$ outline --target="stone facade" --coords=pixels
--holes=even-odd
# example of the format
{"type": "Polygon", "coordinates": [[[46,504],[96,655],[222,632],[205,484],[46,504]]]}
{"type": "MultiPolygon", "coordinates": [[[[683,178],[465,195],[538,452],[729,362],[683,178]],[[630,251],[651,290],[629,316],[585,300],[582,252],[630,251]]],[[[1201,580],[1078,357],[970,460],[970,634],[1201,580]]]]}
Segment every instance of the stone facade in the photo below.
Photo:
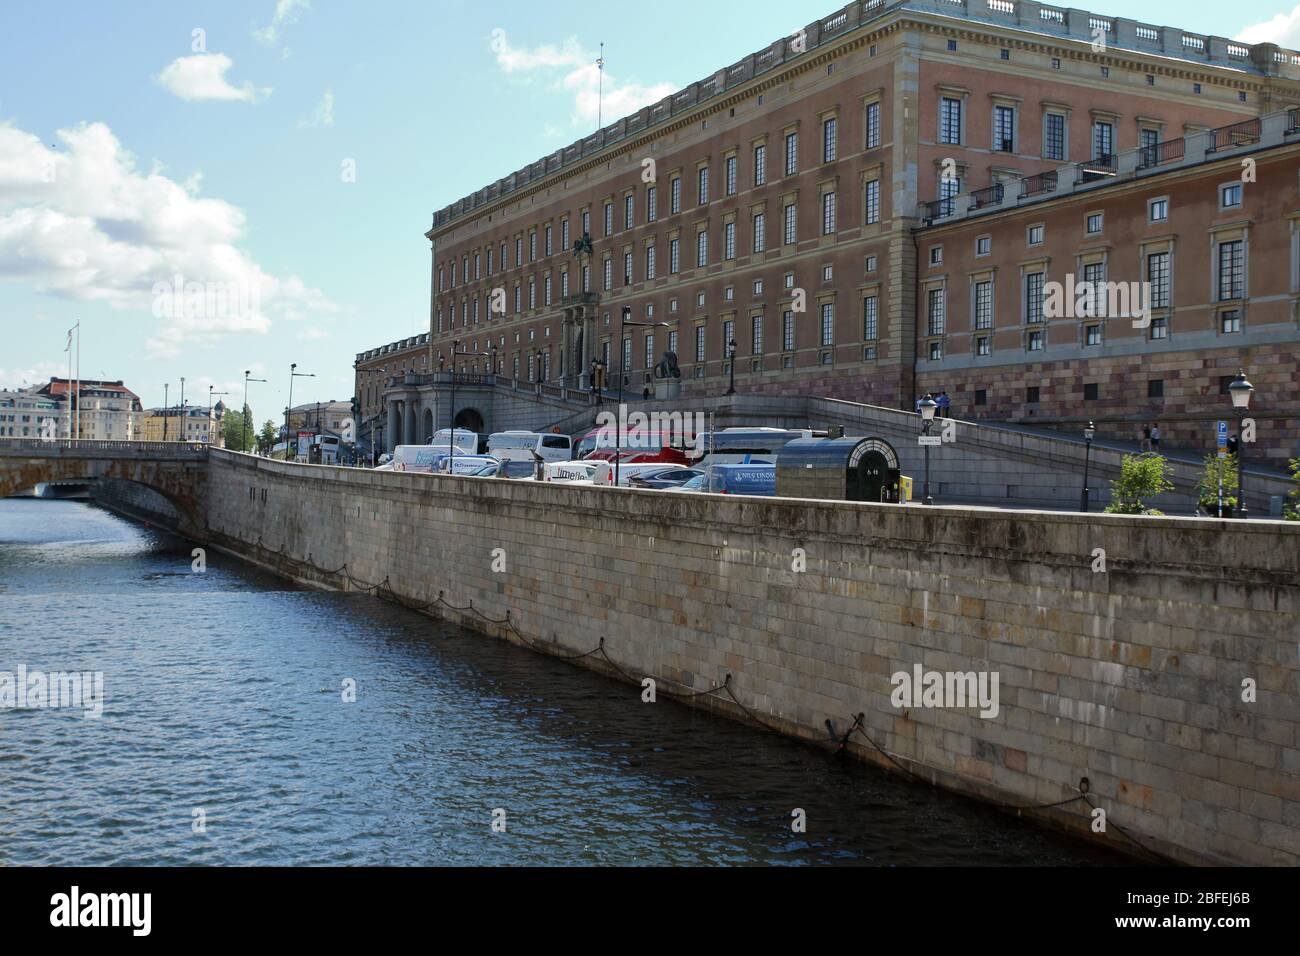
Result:
{"type": "MultiPolygon", "coordinates": [[[[658,677],[661,691],[704,693],[689,702],[748,720],[719,688],[725,685],[747,709],[787,734],[823,744],[862,714],[867,735],[906,767],[939,785],[1021,806],[1069,801],[1087,777],[1089,799],[1108,814],[1106,838],[1124,847],[1121,827],[1148,848],[1181,860],[1283,865],[1300,863],[1300,667],[1294,649],[1300,614],[1300,526],[1259,522],[1225,527],[1221,522],[689,496],[294,466],[212,451],[207,504],[208,541],[325,588],[378,586],[418,607],[442,600],[434,613],[496,636],[514,638],[506,617],[532,645],[563,656],[591,652],[600,644],[629,675],[658,677]],[[998,716],[983,720],[974,709],[895,708],[892,676],[920,664],[925,670],[997,673],[1001,692],[998,716]]],[[[1082,800],[1032,813],[1086,833],[1094,817],[1082,800]]],[[[874,749],[855,735],[849,749],[864,760],[882,761],[874,749]]],[[[583,663],[609,671],[595,653],[583,663]]]]}

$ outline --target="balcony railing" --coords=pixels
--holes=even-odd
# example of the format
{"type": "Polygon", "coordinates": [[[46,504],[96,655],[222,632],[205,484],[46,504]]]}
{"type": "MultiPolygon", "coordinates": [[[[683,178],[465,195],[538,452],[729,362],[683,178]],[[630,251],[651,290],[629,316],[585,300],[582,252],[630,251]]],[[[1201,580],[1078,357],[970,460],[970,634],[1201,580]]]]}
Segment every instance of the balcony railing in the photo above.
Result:
{"type": "Polygon", "coordinates": [[[1058,173],[1054,169],[1021,180],[1021,187],[1020,198],[1025,198],[1053,192],[1057,189],[1058,173]]]}
{"type": "Polygon", "coordinates": [[[1185,153],[1185,140],[1181,138],[1139,148],[1137,170],[1145,169],[1184,159],[1185,153]]]}
{"type": "Polygon", "coordinates": [[[947,197],[925,203],[925,218],[931,220],[945,218],[954,215],[956,210],[956,197],[947,197]]]}
{"type": "Polygon", "coordinates": [[[1287,125],[1285,131],[1286,135],[1292,135],[1300,132],[1300,109],[1290,109],[1287,115],[1287,125]]]}
{"type": "Polygon", "coordinates": [[[1118,161],[1115,153],[1106,153],[1098,156],[1087,163],[1079,165],[1076,180],[1076,185],[1082,185],[1113,177],[1117,174],[1118,161]]]}
{"type": "Polygon", "coordinates": [[[1207,155],[1224,150],[1258,143],[1261,138],[1261,122],[1259,118],[1255,118],[1215,129],[1210,132],[1210,142],[1206,150],[1207,155]]]}
{"type": "Polygon", "coordinates": [[[1004,196],[1004,185],[1000,183],[971,193],[971,209],[976,210],[992,205],[998,205],[1002,203],[1004,196]]]}

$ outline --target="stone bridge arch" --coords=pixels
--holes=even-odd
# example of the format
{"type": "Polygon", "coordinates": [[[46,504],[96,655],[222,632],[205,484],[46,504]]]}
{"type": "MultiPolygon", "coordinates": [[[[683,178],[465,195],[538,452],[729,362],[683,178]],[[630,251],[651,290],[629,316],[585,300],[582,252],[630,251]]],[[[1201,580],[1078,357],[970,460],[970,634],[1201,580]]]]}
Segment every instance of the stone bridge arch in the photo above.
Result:
{"type": "Polygon", "coordinates": [[[208,451],[206,446],[186,443],[13,440],[0,440],[0,498],[47,482],[74,480],[94,481],[109,478],[132,482],[149,488],[167,500],[179,515],[177,533],[200,538],[206,527],[205,495],[208,477],[208,451]]]}

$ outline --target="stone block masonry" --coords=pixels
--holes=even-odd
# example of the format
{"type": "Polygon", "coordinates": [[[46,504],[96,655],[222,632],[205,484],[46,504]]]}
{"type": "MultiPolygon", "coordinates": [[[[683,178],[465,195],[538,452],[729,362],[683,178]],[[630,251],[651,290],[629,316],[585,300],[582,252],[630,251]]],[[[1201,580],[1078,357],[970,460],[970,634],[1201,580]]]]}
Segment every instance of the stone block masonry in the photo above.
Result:
{"type": "MultiPolygon", "coordinates": [[[[910,771],[938,785],[1014,806],[1069,801],[1087,777],[1091,802],[1106,812],[1106,840],[1131,848],[1121,829],[1149,849],[1185,862],[1296,865],[1300,850],[1300,525],[698,496],[295,466],[212,450],[206,532],[211,543],[322,587],[349,587],[340,567],[360,582],[386,583],[395,596],[419,606],[436,600],[476,610],[458,613],[438,604],[440,616],[489,634],[510,638],[505,616],[533,643],[565,656],[603,647],[628,675],[661,677],[699,693],[724,684],[752,714],[789,735],[824,745],[862,713],[866,735],[910,771]],[[997,717],[981,718],[979,707],[894,707],[892,674],[923,671],[995,673],[1000,695],[997,717]]],[[[1095,813],[1082,799],[1034,815],[1089,833],[1095,813]]],[[[749,720],[724,692],[695,698],[692,703],[749,720]]],[[[864,760],[886,762],[859,734],[848,748],[864,760]]],[[[582,663],[608,670],[597,653],[582,663]]]]}

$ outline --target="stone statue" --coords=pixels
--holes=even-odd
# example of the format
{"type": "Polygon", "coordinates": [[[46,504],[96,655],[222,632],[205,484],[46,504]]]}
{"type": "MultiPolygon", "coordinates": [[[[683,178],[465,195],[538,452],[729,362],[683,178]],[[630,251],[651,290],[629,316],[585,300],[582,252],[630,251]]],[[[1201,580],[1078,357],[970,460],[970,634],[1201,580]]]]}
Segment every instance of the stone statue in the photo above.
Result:
{"type": "Polygon", "coordinates": [[[676,353],[672,351],[665,351],[660,362],[654,369],[654,377],[657,379],[680,379],[681,375],[679,367],[676,353]]]}

